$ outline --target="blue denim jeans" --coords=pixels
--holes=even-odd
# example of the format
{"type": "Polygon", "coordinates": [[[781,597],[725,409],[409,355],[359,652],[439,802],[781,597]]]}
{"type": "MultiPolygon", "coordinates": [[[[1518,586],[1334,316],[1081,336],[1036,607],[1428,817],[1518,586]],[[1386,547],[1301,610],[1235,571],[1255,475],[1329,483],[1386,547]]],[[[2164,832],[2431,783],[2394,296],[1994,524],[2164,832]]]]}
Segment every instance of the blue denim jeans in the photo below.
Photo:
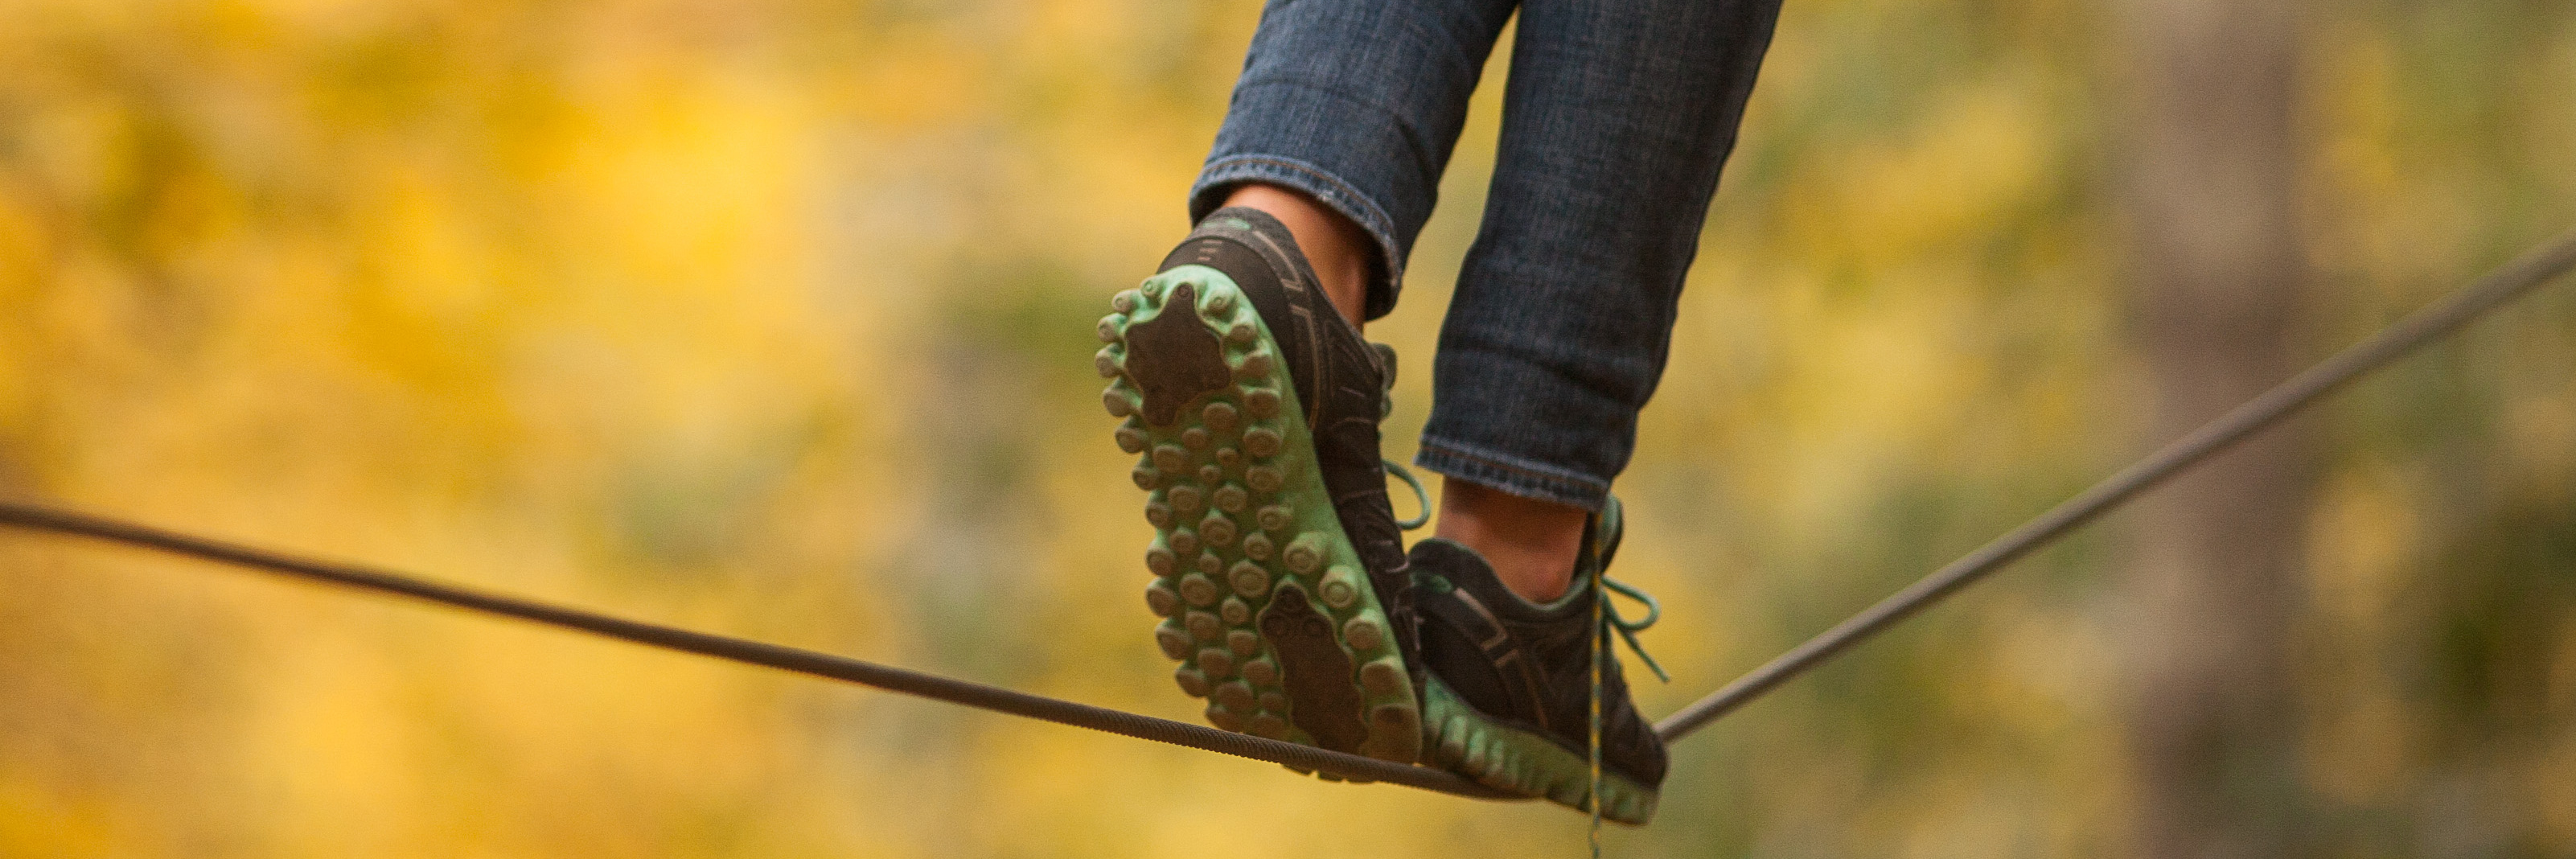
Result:
{"type": "Polygon", "coordinates": [[[1346,215],[1373,238],[1379,252],[1364,314],[1373,320],[1394,308],[1411,245],[1432,211],[1440,179],[1463,124],[1468,99],[1506,21],[1519,10],[1497,158],[1487,207],[1442,328],[1434,364],[1434,407],[1415,462],[1432,471],[1520,495],[1598,510],[1633,452],[1638,415],[1664,371],[1678,294],[1776,18],[1778,0],[1270,0],[1209,159],[1190,196],[1193,221],[1217,207],[1233,187],[1256,181],[1297,189],[1346,215]]]}

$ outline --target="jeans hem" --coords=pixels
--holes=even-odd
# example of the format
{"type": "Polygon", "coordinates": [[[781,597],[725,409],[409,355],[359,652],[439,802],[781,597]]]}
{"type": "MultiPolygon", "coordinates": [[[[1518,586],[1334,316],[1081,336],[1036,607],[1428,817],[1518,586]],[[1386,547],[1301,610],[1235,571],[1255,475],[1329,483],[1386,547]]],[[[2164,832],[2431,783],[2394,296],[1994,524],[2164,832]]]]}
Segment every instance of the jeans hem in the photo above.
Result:
{"type": "Polygon", "coordinates": [[[1205,167],[1190,192],[1189,214],[1193,223],[1222,205],[1224,192],[1247,182],[1258,181],[1285,186],[1310,196],[1359,225],[1377,245],[1380,277],[1368,285],[1363,320],[1375,320],[1392,311],[1401,288],[1404,263],[1393,237],[1393,221],[1381,208],[1339,177],[1311,164],[1296,159],[1265,155],[1238,155],[1211,162],[1205,167]]]}
{"type": "Polygon", "coordinates": [[[1506,455],[1472,450],[1464,446],[1423,437],[1414,461],[1417,466],[1449,477],[1493,488],[1516,496],[1569,505],[1597,513],[1605,507],[1609,493],[1609,482],[1506,455]]]}

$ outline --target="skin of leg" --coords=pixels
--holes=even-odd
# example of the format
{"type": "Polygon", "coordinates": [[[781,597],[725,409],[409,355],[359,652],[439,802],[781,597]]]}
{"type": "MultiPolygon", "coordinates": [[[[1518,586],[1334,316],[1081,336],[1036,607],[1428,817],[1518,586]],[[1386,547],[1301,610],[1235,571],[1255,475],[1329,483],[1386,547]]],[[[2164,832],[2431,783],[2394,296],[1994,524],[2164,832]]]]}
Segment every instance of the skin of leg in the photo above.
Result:
{"type": "Polygon", "coordinates": [[[1537,604],[1559,599],[1569,589],[1588,512],[1578,507],[1514,495],[1501,490],[1454,478],[1444,478],[1436,536],[1462,543],[1489,561],[1501,582],[1516,594],[1537,604]]]}
{"type": "Polygon", "coordinates": [[[1366,233],[1346,217],[1300,192],[1265,183],[1248,183],[1231,191],[1222,205],[1254,208],[1279,219],[1289,229],[1314,270],[1330,303],[1356,328],[1362,326],[1365,292],[1370,276],[1370,258],[1375,246],[1366,233]]]}

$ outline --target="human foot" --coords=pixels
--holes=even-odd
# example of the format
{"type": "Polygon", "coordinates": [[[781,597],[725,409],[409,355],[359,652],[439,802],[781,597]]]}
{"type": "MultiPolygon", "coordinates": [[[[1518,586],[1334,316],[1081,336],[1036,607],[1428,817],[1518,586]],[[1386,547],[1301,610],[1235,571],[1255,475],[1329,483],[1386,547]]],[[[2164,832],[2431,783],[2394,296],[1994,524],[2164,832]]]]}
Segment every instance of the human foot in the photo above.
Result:
{"type": "Polygon", "coordinates": [[[1155,634],[1184,692],[1210,700],[1205,715],[1219,728],[1410,763],[1423,741],[1409,564],[1384,486],[1377,431],[1393,369],[1393,352],[1367,344],[1322,294],[1291,233],[1274,218],[1253,209],[1222,209],[1210,215],[1143,285],[1113,298],[1114,313],[1101,321],[1097,369],[1114,380],[1103,396],[1110,414],[1126,419],[1114,434],[1122,450],[1141,455],[1132,477],[1150,493],[1145,515],[1158,533],[1145,559],[1156,580],[1147,587],[1147,605],[1164,620],[1155,634]]]}
{"type": "Polygon", "coordinates": [[[1630,634],[1654,621],[1654,614],[1630,624],[1599,602],[1604,587],[1643,599],[1643,595],[1598,575],[1615,553],[1622,529],[1616,501],[1589,522],[1567,594],[1544,604],[1523,599],[1505,586],[1485,560],[1465,545],[1441,537],[1422,541],[1412,549],[1426,671],[1425,714],[1430,732],[1423,760],[1497,788],[1548,799],[1579,809],[1591,809],[1596,791],[1592,756],[1594,732],[1598,730],[1600,810],[1605,819],[1635,824],[1652,818],[1668,763],[1664,746],[1630,699],[1618,660],[1603,652],[1610,630],[1630,634]],[[1593,706],[1596,687],[1600,704],[1596,729],[1593,706]]]}

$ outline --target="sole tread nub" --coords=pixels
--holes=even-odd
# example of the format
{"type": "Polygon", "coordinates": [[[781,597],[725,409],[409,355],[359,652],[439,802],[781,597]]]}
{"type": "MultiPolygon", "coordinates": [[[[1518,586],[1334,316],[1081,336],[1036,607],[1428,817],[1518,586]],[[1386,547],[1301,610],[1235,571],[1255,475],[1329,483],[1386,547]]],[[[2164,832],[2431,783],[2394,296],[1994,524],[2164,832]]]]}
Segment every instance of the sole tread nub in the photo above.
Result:
{"type": "MultiPolygon", "coordinates": [[[[1591,809],[1591,765],[1585,753],[1567,748],[1552,739],[1492,721],[1475,712],[1435,677],[1427,686],[1424,709],[1439,728],[1437,740],[1426,750],[1425,763],[1447,769],[1489,786],[1527,796],[1545,798],[1583,811],[1591,809]]],[[[1604,771],[1601,780],[1604,819],[1638,825],[1651,818],[1658,800],[1657,790],[1636,783],[1614,772],[1604,771]]]]}
{"type": "Polygon", "coordinates": [[[1121,451],[1139,456],[1131,476],[1150,496],[1143,513],[1157,535],[1144,560],[1156,578],[1146,589],[1147,608],[1164,619],[1154,632],[1157,648],[1176,663],[1174,682],[1186,693],[1205,700],[1208,721],[1223,729],[1411,763],[1421,740],[1422,708],[1390,643],[1384,616],[1355,570],[1360,566],[1313,465],[1309,434],[1290,397],[1293,390],[1250,302],[1218,273],[1184,266],[1112,298],[1115,313],[1103,319],[1096,367],[1114,380],[1102,394],[1105,409],[1122,420],[1113,437],[1121,451]]]}

